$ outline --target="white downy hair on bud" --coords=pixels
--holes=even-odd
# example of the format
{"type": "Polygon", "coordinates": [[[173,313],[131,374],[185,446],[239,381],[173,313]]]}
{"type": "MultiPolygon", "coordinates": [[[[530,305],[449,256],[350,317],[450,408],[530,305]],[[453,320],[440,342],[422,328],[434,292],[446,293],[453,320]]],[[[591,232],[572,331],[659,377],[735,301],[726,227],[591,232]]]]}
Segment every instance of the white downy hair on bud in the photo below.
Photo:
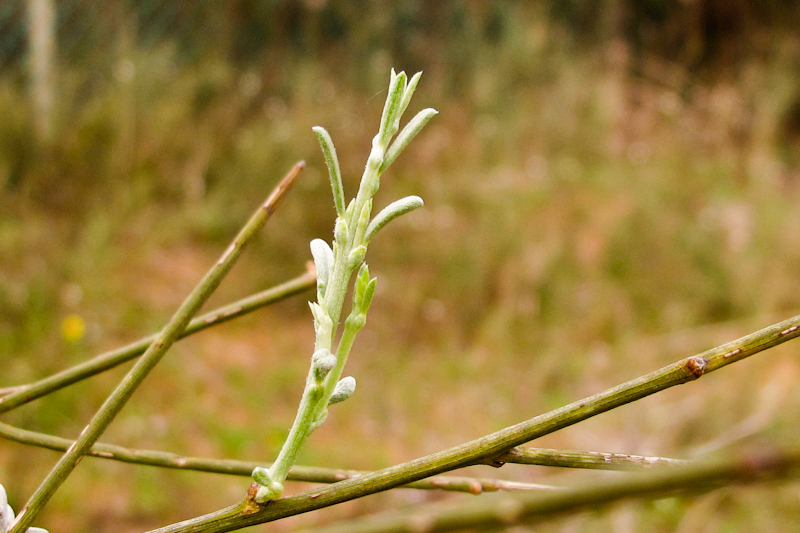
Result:
{"type": "Polygon", "coordinates": [[[329,405],[339,403],[347,399],[352,395],[356,388],[356,382],[355,378],[351,376],[347,376],[339,381],[335,387],[329,401],[329,405]]]}

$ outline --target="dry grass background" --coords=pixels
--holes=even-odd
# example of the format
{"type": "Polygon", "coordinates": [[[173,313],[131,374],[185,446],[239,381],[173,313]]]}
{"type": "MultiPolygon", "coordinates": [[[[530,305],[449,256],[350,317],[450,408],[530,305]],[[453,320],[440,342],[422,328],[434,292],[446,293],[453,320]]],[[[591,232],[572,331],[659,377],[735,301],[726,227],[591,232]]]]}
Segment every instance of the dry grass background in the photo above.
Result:
{"type": "MultiPolygon", "coordinates": [[[[440,450],[525,419],[793,315],[800,311],[800,198],[791,137],[782,129],[797,86],[797,48],[777,43],[770,59],[740,64],[730,76],[697,78],[685,93],[629,72],[625,47],[615,43],[588,51],[556,46],[535,22],[501,47],[476,49],[469,71],[427,68],[414,104],[441,112],[385,176],[377,201],[418,193],[427,206],[391,226],[371,248],[369,264],[380,280],[372,312],[348,365],[360,388],[352,400],[336,407],[302,454],[301,463],[371,470],[440,450]]],[[[0,353],[3,386],[26,382],[158,329],[214,260],[246,217],[296,159],[307,159],[308,169],[259,240],[225,281],[209,308],[301,273],[312,237],[330,238],[334,213],[321,156],[310,127],[323,124],[335,139],[348,190],[353,191],[377,126],[391,57],[378,54],[360,68],[369,75],[355,84],[324,62],[298,61],[270,69],[240,69],[212,56],[195,68],[179,69],[174,49],[142,50],[127,59],[137,75],[93,90],[87,103],[73,112],[47,157],[25,159],[25,181],[0,193],[0,353]],[[65,341],[59,325],[70,314],[84,318],[87,333],[77,342],[65,341]]],[[[313,341],[307,294],[178,343],[102,440],[202,456],[271,460],[293,419],[313,341]]],[[[800,407],[798,347],[790,343],[712,375],[544,438],[534,445],[690,458],[752,446],[797,442],[800,407]]],[[[59,533],[139,531],[215,509],[242,496],[247,480],[86,460],[58,493],[39,524],[59,533]]],[[[795,531],[799,525],[800,485],[791,482],[779,486],[721,490],[702,496],[623,505],[539,526],[536,531],[795,531]]],[[[7,421],[33,429],[74,437],[122,374],[115,370],[8,414],[7,421]]],[[[0,478],[18,507],[56,460],[55,454],[5,443],[0,446],[0,478]]],[[[280,532],[389,508],[464,496],[396,491],[252,530],[280,532]]],[[[28,139],[23,95],[12,81],[0,79],[1,183],[8,183],[28,139]]],[[[579,474],[508,465],[499,471],[475,467],[472,474],[548,483],[579,474]]],[[[648,72],[668,81],[672,71],[656,61],[648,72]]],[[[65,92],[85,78],[68,70],[65,92]]]]}

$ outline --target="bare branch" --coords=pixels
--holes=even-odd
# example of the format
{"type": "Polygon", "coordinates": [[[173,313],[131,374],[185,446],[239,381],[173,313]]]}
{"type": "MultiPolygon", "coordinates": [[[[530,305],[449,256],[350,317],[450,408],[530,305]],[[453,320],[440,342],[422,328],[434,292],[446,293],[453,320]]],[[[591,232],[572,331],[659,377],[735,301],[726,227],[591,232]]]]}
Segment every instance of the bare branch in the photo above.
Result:
{"type": "Polygon", "coordinates": [[[649,499],[667,494],[704,492],[724,486],[762,483],[794,477],[800,475],[800,448],[782,452],[748,455],[732,460],[710,462],[706,461],[673,468],[658,468],[646,473],[626,475],[623,479],[592,481],[568,490],[530,495],[505,495],[501,497],[489,497],[446,509],[415,510],[409,514],[379,515],[326,528],[315,528],[314,533],[437,533],[469,529],[469,531],[510,527],[519,524],[531,524],[560,515],[631,499],[649,499]]]}
{"type": "Polygon", "coordinates": [[[379,492],[473,464],[486,463],[517,446],[671,387],[695,380],[708,373],[800,336],[800,315],[731,342],[677,362],[602,392],[480,438],[443,451],[326,487],[309,491],[272,502],[267,506],[255,507],[244,502],[211,514],[155,530],[151,533],[179,533],[196,532],[221,533],[326,507],[379,492]]]}
{"type": "Polygon", "coordinates": [[[636,470],[649,469],[661,466],[686,466],[692,461],[660,457],[613,453],[570,450],[562,450],[522,447],[516,447],[498,456],[488,463],[492,466],[501,466],[505,463],[510,463],[556,467],[607,470],[636,470]]]}
{"type": "Polygon", "coordinates": [[[242,228],[229,246],[179,307],[157,338],[121,381],[81,433],[78,439],[65,453],[48,474],[8,529],[9,533],[24,533],[40,511],[122,409],[134,392],[188,325],[194,315],[218,286],[248,244],[270,217],[305,165],[301,162],[294,166],[242,228]]]}
{"type": "MultiPolygon", "coordinates": [[[[0,414],[60,389],[118,366],[139,356],[157,339],[156,333],[120,348],[103,353],[89,360],[30,384],[0,389],[0,395],[7,394],[0,399],[0,414]]],[[[315,274],[311,268],[303,274],[286,282],[234,302],[193,319],[178,338],[183,338],[213,326],[218,325],[307,290],[315,286],[315,274]]]]}
{"type": "MultiPolygon", "coordinates": [[[[163,451],[135,449],[103,443],[95,443],[87,455],[94,457],[129,463],[175,469],[244,476],[249,477],[256,466],[264,466],[263,462],[191,457],[163,451]]],[[[548,485],[522,483],[503,480],[447,476],[437,476],[405,485],[399,488],[430,490],[442,490],[478,494],[503,490],[508,491],[523,491],[552,490],[558,488],[548,485]]],[[[65,451],[74,444],[72,440],[19,428],[0,422],[0,436],[18,443],[45,448],[57,451],[65,451]]],[[[329,484],[362,476],[368,473],[364,471],[295,465],[290,470],[287,479],[294,481],[329,484]]]]}

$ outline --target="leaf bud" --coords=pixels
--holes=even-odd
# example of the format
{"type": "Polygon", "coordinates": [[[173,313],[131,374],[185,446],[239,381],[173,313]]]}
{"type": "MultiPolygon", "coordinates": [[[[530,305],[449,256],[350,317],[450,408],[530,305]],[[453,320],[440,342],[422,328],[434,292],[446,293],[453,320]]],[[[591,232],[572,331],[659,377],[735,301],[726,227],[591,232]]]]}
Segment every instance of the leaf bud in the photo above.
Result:
{"type": "Polygon", "coordinates": [[[329,405],[339,403],[347,399],[352,395],[356,388],[356,382],[355,378],[351,376],[347,376],[339,381],[335,387],[329,401],[329,405]]]}
{"type": "MultiPolygon", "coordinates": [[[[336,242],[341,243],[347,242],[347,238],[348,226],[346,220],[340,217],[338,217],[336,221],[334,231],[334,235],[336,242]]],[[[348,206],[348,210],[351,208],[348,206]]]]}
{"type": "Polygon", "coordinates": [[[364,261],[367,249],[365,245],[359,245],[353,249],[350,253],[348,257],[348,266],[353,269],[364,261]]]}
{"type": "Polygon", "coordinates": [[[320,349],[313,354],[312,359],[315,380],[319,383],[323,381],[330,371],[335,367],[337,360],[335,356],[327,349],[320,349]]]}

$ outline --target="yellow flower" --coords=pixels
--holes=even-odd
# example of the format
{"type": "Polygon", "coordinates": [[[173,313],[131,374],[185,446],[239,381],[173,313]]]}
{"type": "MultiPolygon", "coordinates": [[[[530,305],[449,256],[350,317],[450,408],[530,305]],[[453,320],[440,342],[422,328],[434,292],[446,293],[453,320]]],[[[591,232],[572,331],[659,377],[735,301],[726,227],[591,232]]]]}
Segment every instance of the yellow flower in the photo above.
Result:
{"type": "Polygon", "coordinates": [[[62,320],[61,327],[62,338],[68,342],[75,342],[81,339],[84,335],[86,326],[85,321],[80,315],[69,315],[62,320]]]}

